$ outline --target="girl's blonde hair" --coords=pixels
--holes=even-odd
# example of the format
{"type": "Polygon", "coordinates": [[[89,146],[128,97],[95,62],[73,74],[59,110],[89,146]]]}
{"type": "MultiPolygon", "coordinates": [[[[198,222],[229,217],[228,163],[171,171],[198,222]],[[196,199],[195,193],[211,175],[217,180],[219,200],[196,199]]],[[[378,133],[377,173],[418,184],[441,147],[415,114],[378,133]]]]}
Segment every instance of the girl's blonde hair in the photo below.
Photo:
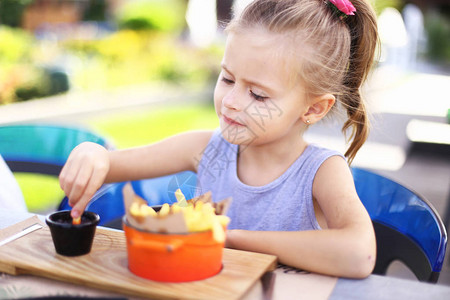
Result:
{"type": "Polygon", "coordinates": [[[295,46],[300,55],[295,56],[302,67],[296,70],[307,89],[308,95],[320,95],[328,93],[334,94],[338,102],[344,106],[347,112],[347,119],[342,128],[344,134],[351,130],[348,139],[351,143],[345,154],[350,165],[357,152],[367,139],[369,131],[369,123],[366,108],[360,94],[360,87],[366,79],[373,64],[378,37],[375,12],[366,0],[355,0],[351,1],[356,10],[355,15],[343,17],[330,8],[327,0],[255,0],[247,6],[241,14],[233,19],[227,27],[227,31],[237,31],[252,28],[264,28],[270,32],[291,36],[295,46]]]}

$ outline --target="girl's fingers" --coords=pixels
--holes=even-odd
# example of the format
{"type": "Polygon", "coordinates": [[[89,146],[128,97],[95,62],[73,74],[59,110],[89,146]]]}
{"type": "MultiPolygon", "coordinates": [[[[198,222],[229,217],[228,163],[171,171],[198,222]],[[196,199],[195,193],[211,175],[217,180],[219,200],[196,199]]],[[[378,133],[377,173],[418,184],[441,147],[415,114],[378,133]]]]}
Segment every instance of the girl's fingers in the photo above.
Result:
{"type": "Polygon", "coordinates": [[[62,168],[62,169],[59,175],[59,184],[61,189],[64,190],[65,181],[66,173],[68,171],[66,171],[68,167],[69,161],[67,161],[62,168]]]}
{"type": "Polygon", "coordinates": [[[76,179],[76,177],[80,169],[84,167],[84,162],[90,163],[90,161],[94,161],[87,156],[86,153],[89,153],[89,148],[92,147],[89,142],[85,142],[75,147],[70,154],[66,162],[61,171],[59,176],[60,186],[67,196],[71,194],[72,187],[76,179]]]}
{"type": "Polygon", "coordinates": [[[94,172],[90,178],[85,190],[78,201],[74,204],[70,215],[74,218],[81,216],[87,205],[96,192],[101,186],[103,183],[107,173],[97,170],[96,172],[94,169],[94,172]]]}
{"type": "Polygon", "coordinates": [[[81,165],[81,160],[75,156],[70,158],[69,159],[62,171],[60,175],[60,185],[64,192],[66,196],[70,199],[78,174],[80,171],[80,169],[85,167],[82,163],[81,165]]]}
{"type": "Polygon", "coordinates": [[[69,195],[79,170],[82,166],[83,168],[82,159],[75,148],[69,156],[67,160],[60,173],[59,177],[60,185],[66,194],[69,195]]]}
{"type": "Polygon", "coordinates": [[[59,177],[60,185],[69,200],[69,205],[73,207],[71,214],[74,218],[80,217],[88,202],[103,183],[109,170],[109,159],[107,150],[103,147],[97,144],[89,142],[84,142],[73,149],[66,163],[62,169],[59,177]]]}
{"type": "Polygon", "coordinates": [[[72,156],[69,156],[68,160],[67,160],[62,169],[59,175],[59,183],[62,190],[65,191],[66,188],[68,175],[71,171],[70,171],[72,167],[72,156]]]}
{"type": "Polygon", "coordinates": [[[80,199],[85,192],[85,191],[94,172],[94,166],[90,164],[86,164],[81,168],[79,169],[73,182],[69,194],[65,194],[68,196],[69,200],[69,204],[76,202],[80,199]]]}

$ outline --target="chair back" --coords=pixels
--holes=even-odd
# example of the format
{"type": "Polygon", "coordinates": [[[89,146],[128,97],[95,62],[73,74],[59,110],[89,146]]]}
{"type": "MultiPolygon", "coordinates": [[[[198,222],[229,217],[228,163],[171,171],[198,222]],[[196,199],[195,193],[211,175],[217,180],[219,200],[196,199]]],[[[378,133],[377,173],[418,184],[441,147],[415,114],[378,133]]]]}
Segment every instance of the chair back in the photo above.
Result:
{"type": "Polygon", "coordinates": [[[51,125],[28,124],[24,125],[0,126],[0,153],[9,167],[14,172],[22,172],[37,173],[57,176],[73,148],[79,144],[86,141],[95,142],[108,148],[112,147],[106,139],[88,130],[81,128],[67,127],[51,125]]]}
{"type": "Polygon", "coordinates": [[[374,274],[385,274],[390,263],[395,260],[399,260],[409,267],[418,279],[422,281],[437,282],[444,260],[447,242],[447,235],[445,227],[439,215],[429,201],[422,196],[394,181],[370,171],[354,167],[352,170],[357,192],[362,202],[368,211],[374,226],[377,242],[377,259],[374,274]]]}
{"type": "Polygon", "coordinates": [[[22,190],[26,203],[28,209],[33,212],[37,212],[41,213],[56,209],[64,194],[59,187],[58,176],[71,151],[79,144],[86,141],[97,143],[108,148],[112,148],[111,144],[103,137],[83,128],[40,124],[24,124],[18,125],[0,126],[0,153],[8,166],[14,174],[22,190]]]}

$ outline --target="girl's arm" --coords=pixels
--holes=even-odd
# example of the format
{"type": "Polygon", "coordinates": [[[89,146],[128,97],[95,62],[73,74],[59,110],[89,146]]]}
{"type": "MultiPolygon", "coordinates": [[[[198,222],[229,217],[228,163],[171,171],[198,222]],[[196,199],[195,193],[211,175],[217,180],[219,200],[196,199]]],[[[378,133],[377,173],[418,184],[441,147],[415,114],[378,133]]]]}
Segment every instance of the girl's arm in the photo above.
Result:
{"type": "Polygon", "coordinates": [[[186,170],[196,171],[200,157],[212,134],[212,131],[194,131],[176,135],[153,144],[145,146],[115,151],[108,151],[98,144],[86,142],[79,145],[72,151],[60,175],[60,185],[69,199],[69,203],[72,207],[72,217],[77,217],[83,212],[88,202],[104,182],[117,182],[162,176],[186,170]]]}
{"type": "Polygon", "coordinates": [[[313,196],[317,201],[325,217],[328,229],[319,230],[284,232],[231,230],[227,234],[227,247],[276,255],[281,263],[309,271],[335,276],[358,278],[367,277],[372,272],[376,257],[376,246],[375,237],[371,221],[369,216],[359,199],[356,193],[351,173],[345,161],[339,157],[330,157],[319,169],[313,182],[313,196]]]}
{"type": "Polygon", "coordinates": [[[115,182],[157,177],[188,170],[196,172],[198,163],[204,150],[212,135],[212,131],[192,131],[190,132],[182,133],[165,139],[159,142],[145,146],[110,152],[109,156],[110,160],[110,169],[106,178],[106,182],[115,182]]]}

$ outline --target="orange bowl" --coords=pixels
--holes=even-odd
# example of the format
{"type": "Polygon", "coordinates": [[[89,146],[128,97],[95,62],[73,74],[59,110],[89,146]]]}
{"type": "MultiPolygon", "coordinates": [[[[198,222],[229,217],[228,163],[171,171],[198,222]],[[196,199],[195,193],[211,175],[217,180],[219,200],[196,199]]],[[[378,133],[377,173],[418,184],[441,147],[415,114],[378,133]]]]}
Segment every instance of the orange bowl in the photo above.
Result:
{"type": "Polygon", "coordinates": [[[222,256],[224,243],[216,242],[213,238],[212,231],[182,234],[175,234],[157,233],[138,229],[129,224],[124,216],[123,221],[123,228],[125,232],[127,242],[128,262],[128,266],[131,272],[141,277],[155,281],[170,282],[182,282],[200,280],[210,277],[219,273],[222,267],[222,256]]]}

